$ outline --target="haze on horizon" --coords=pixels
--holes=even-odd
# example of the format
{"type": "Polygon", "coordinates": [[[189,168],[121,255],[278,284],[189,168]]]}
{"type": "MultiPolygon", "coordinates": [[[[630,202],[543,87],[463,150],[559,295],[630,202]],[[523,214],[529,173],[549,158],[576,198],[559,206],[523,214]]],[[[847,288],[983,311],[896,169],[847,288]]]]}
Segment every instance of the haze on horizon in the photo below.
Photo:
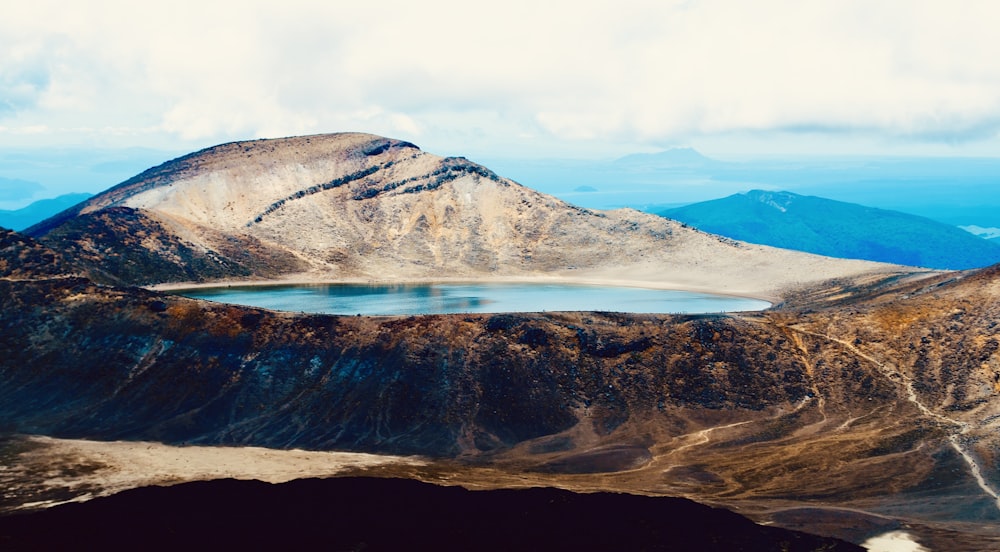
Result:
{"type": "MultiPolygon", "coordinates": [[[[43,0],[6,6],[0,27],[0,154],[82,147],[113,152],[135,147],[180,154],[227,141],[354,130],[409,140],[436,154],[489,158],[602,158],[688,145],[721,159],[760,155],[837,155],[996,156],[1000,148],[1000,68],[992,54],[1000,50],[1000,5],[990,1],[949,2],[771,1],[748,3],[731,0],[675,1],[510,2],[474,8],[456,1],[355,3],[233,1],[132,3],[110,0],[73,4],[43,0]]],[[[0,209],[32,190],[18,190],[17,175],[0,175],[0,209]]]]}

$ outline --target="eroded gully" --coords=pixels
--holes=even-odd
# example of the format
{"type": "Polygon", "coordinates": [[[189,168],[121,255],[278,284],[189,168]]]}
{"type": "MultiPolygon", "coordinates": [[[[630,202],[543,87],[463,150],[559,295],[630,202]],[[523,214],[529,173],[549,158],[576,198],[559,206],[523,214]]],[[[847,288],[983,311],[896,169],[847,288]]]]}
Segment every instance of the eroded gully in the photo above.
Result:
{"type": "Polygon", "coordinates": [[[951,418],[933,411],[920,400],[913,386],[913,380],[907,375],[863,352],[847,341],[828,335],[790,326],[783,326],[788,330],[803,335],[807,335],[836,343],[859,358],[871,363],[881,372],[892,380],[901,382],[906,392],[907,399],[922,413],[928,417],[938,420],[953,428],[949,436],[949,443],[960,456],[968,466],[970,472],[976,482],[983,492],[993,499],[995,505],[1000,511],[1000,493],[993,489],[983,475],[982,468],[974,457],[961,445],[961,437],[969,432],[971,428],[969,423],[951,418]]]}

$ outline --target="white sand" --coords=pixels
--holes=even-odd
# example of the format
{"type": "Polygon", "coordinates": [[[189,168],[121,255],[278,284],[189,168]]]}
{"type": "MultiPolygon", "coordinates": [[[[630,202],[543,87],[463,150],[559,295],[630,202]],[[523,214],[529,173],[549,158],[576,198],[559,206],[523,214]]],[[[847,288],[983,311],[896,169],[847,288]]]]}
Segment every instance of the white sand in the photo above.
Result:
{"type": "MultiPolygon", "coordinates": [[[[19,481],[25,484],[33,484],[51,488],[98,488],[97,496],[105,496],[127,489],[152,485],[167,485],[191,481],[229,478],[279,483],[301,478],[332,476],[349,469],[372,467],[390,464],[415,466],[427,463],[420,458],[359,453],[269,449],[256,447],[194,446],[173,446],[150,442],[109,442],[61,439],[33,435],[29,440],[44,446],[22,455],[21,461],[24,466],[46,466],[53,459],[69,465],[95,465],[100,466],[91,472],[72,476],[50,471],[47,478],[40,482],[19,481]]],[[[94,494],[85,494],[75,500],[93,499],[94,494]]],[[[24,506],[53,505],[37,503],[24,506]]]]}

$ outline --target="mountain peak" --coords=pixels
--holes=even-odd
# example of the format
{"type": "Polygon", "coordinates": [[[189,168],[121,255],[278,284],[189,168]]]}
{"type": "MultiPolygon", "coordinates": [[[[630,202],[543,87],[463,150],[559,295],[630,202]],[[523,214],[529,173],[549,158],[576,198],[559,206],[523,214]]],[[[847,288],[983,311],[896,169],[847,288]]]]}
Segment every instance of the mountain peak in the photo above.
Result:
{"type": "Polygon", "coordinates": [[[306,136],[233,142],[214,146],[167,162],[143,172],[95,197],[89,202],[84,212],[120,203],[127,198],[183,180],[195,178],[205,174],[228,173],[247,174],[251,172],[267,173],[281,166],[309,169],[317,165],[367,165],[382,158],[408,154],[415,155],[423,152],[415,145],[408,142],[362,133],[333,133],[306,136]]]}
{"type": "Polygon", "coordinates": [[[790,192],[780,191],[751,190],[742,194],[748,198],[774,208],[783,213],[787,211],[788,208],[796,199],[804,197],[790,192]]]}

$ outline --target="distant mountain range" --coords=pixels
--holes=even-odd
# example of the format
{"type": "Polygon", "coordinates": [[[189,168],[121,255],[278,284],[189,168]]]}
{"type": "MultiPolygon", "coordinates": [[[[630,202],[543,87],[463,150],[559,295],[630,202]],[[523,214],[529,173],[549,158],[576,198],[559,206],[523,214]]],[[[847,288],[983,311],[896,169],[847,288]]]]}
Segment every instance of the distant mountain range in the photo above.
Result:
{"type": "Polygon", "coordinates": [[[629,207],[652,213],[755,189],[782,190],[914,214],[954,226],[976,225],[983,228],[1000,228],[1000,196],[996,193],[1000,158],[832,156],[729,156],[717,159],[691,148],[672,148],[664,151],[626,155],[614,159],[512,158],[488,158],[476,159],[498,173],[581,207],[599,209],[629,207]]]}
{"type": "Polygon", "coordinates": [[[703,167],[720,164],[720,162],[709,158],[692,148],[686,147],[678,147],[654,153],[644,153],[627,155],[614,161],[614,165],[620,165],[654,168],[695,167],[703,167]]]}
{"type": "Polygon", "coordinates": [[[860,259],[940,269],[963,269],[981,267],[1000,262],[1000,245],[953,226],[915,215],[787,192],[753,190],[719,199],[661,211],[657,214],[694,226],[703,231],[753,243],[803,251],[834,257],[860,259]]]}
{"type": "Polygon", "coordinates": [[[36,201],[25,207],[14,210],[0,210],[0,227],[20,231],[48,218],[91,197],[90,193],[70,193],[53,198],[36,201]]]}

